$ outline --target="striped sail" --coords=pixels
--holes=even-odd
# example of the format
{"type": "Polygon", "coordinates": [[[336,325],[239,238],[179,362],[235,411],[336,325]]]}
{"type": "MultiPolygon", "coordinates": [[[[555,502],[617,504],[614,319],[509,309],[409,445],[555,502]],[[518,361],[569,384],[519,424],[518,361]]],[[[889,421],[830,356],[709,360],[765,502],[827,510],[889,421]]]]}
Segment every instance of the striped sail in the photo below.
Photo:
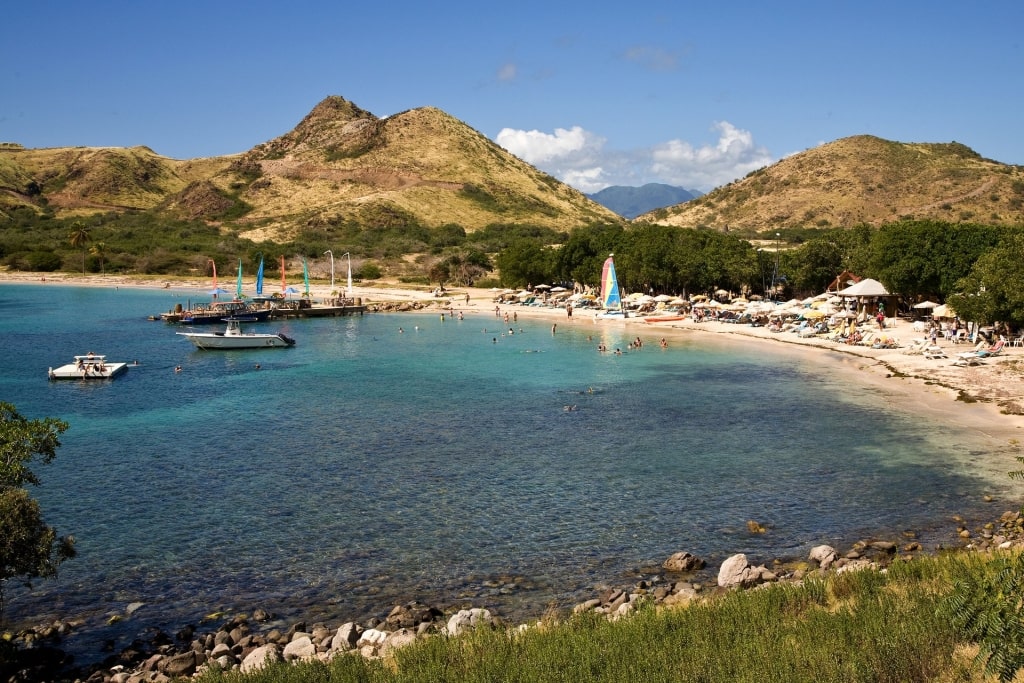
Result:
{"type": "Polygon", "coordinates": [[[613,259],[610,255],[605,262],[603,268],[601,282],[601,301],[604,308],[619,310],[621,307],[621,298],[613,259]]]}

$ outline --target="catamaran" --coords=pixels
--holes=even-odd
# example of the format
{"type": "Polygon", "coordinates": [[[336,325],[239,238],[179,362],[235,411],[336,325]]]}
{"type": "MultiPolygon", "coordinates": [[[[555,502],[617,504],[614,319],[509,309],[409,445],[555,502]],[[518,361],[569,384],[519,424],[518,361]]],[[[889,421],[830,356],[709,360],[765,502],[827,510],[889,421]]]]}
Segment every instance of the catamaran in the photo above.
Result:
{"type": "Polygon", "coordinates": [[[618,282],[613,258],[614,254],[610,254],[604,263],[601,280],[601,302],[604,312],[597,314],[596,318],[625,318],[629,316],[622,306],[621,292],[618,282]]]}

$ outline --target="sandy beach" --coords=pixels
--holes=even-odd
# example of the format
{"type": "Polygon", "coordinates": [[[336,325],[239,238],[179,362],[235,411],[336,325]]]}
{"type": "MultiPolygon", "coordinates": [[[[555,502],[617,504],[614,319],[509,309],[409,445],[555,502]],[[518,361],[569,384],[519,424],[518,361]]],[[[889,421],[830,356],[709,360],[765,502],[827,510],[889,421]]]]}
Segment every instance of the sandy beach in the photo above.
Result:
{"type": "MultiPolygon", "coordinates": [[[[791,332],[774,333],[763,327],[686,319],[677,321],[649,323],[638,317],[621,320],[594,319],[594,311],[579,309],[569,318],[565,309],[495,303],[495,292],[486,289],[454,288],[437,298],[430,288],[376,281],[372,285],[356,284],[352,294],[366,304],[401,301],[417,302],[422,306],[451,308],[469,315],[479,314],[494,317],[495,308],[517,314],[520,319],[544,319],[561,328],[583,326],[625,326],[651,346],[664,337],[669,344],[692,342],[752,346],[798,363],[813,363],[824,371],[844,374],[853,385],[871,386],[884,391],[897,404],[980,433],[987,438],[1015,445],[1024,435],[1024,348],[1007,346],[1001,354],[976,365],[954,365],[957,355],[971,350],[973,346],[938,340],[946,358],[931,358],[910,351],[912,343],[924,336],[907,320],[891,320],[886,333],[899,341],[899,349],[878,349],[829,341],[818,337],[801,337],[791,332]]],[[[105,287],[133,287],[207,292],[212,285],[208,279],[186,279],[155,276],[93,275],[85,276],[62,273],[0,272],[0,282],[105,287]]],[[[314,300],[329,296],[331,288],[329,284],[311,283],[310,292],[314,300]]],[[[221,286],[233,285],[230,277],[221,286]]]]}

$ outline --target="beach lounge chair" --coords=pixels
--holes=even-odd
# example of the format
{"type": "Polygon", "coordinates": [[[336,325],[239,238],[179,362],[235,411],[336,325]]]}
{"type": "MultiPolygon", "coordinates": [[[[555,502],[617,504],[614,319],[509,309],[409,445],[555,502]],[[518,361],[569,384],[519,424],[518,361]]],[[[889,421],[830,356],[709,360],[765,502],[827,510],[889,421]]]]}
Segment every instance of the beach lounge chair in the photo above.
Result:
{"type": "Polygon", "coordinates": [[[1005,346],[1005,341],[1000,340],[991,346],[986,348],[982,342],[977,345],[974,350],[957,354],[957,361],[954,362],[955,365],[975,365],[980,364],[982,360],[1001,354],[1005,346]]]}
{"type": "Polygon", "coordinates": [[[991,347],[977,351],[978,355],[983,358],[993,356],[1000,355],[1005,347],[1006,343],[1004,339],[1000,339],[994,344],[991,347]]]}
{"type": "Polygon", "coordinates": [[[903,349],[902,353],[910,355],[922,354],[926,352],[931,345],[929,340],[925,338],[919,338],[913,340],[903,349]]]}
{"type": "Polygon", "coordinates": [[[923,350],[923,356],[928,359],[944,359],[948,357],[941,347],[931,345],[923,350]]]}

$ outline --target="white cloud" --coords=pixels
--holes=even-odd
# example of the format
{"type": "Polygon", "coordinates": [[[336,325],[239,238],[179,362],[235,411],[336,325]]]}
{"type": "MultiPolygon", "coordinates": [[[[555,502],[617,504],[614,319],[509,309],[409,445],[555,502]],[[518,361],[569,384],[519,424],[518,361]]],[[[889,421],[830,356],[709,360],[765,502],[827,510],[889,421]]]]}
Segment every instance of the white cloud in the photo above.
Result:
{"type": "Polygon", "coordinates": [[[517,156],[583,192],[592,193],[611,185],[639,186],[653,181],[706,192],[774,162],[768,151],[754,142],[753,134],[724,121],[712,125],[718,136],[716,143],[696,146],[684,140],[675,139],[646,148],[630,150],[609,150],[605,148],[605,139],[578,126],[567,129],[558,127],[552,135],[536,130],[527,131],[505,128],[496,137],[497,143],[517,156]]]}
{"type": "Polygon", "coordinates": [[[497,73],[497,80],[500,82],[506,82],[515,80],[518,73],[517,65],[513,63],[507,63],[500,67],[497,73]]]}
{"type": "Polygon", "coordinates": [[[675,71],[679,65],[679,59],[678,55],[656,47],[642,46],[635,46],[626,50],[624,57],[627,61],[639,64],[650,71],[675,71]]]}
{"type": "Polygon", "coordinates": [[[604,140],[592,135],[579,126],[575,126],[570,129],[556,128],[554,134],[549,134],[536,130],[525,131],[505,128],[500,131],[495,139],[498,144],[530,164],[542,164],[556,159],[586,154],[588,150],[596,150],[603,146],[604,140]]]}

